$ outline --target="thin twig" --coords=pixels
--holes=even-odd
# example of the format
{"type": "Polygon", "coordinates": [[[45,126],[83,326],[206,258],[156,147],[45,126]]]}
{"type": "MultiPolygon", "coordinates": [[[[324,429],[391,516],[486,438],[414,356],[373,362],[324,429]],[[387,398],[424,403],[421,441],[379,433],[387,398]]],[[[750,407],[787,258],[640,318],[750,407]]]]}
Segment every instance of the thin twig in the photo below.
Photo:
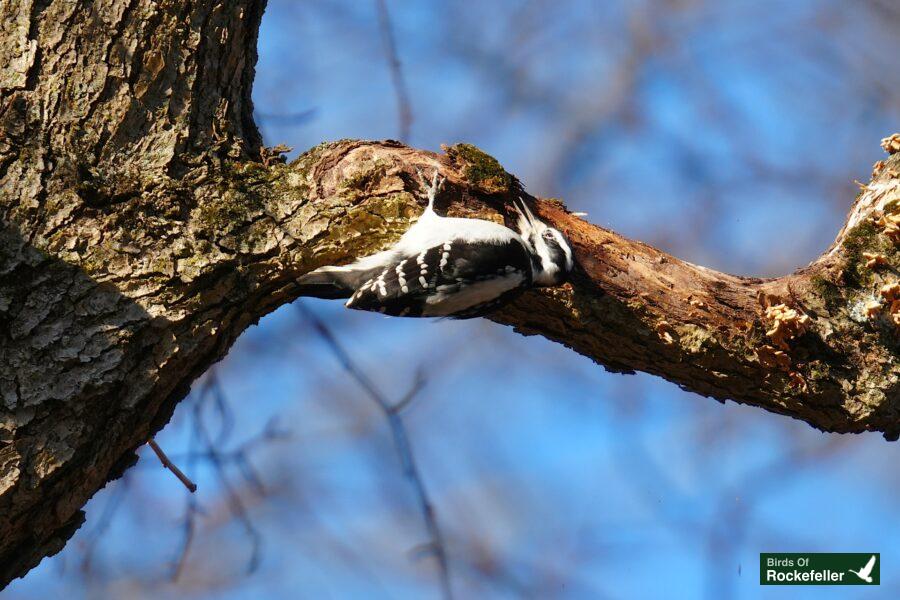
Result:
{"type": "Polygon", "coordinates": [[[412,109],[400,59],[398,53],[389,12],[387,7],[386,0],[375,0],[378,14],[379,26],[386,56],[388,60],[393,85],[397,102],[399,121],[399,141],[409,141],[413,119],[412,109]]]}
{"type": "Polygon", "coordinates": [[[174,463],[172,463],[164,452],[155,441],[154,439],[150,439],[147,443],[155,453],[164,467],[171,471],[191,493],[196,492],[197,488],[196,484],[191,481],[174,463]]]}
{"type": "Polygon", "coordinates": [[[329,348],[344,369],[379,407],[388,422],[395,447],[399,455],[404,475],[412,485],[430,540],[427,546],[433,553],[438,563],[442,593],[444,598],[453,599],[446,548],[442,532],[438,524],[434,509],[426,490],[419,470],[417,466],[407,432],[400,414],[424,385],[425,381],[421,372],[417,372],[416,378],[409,392],[397,404],[391,404],[381,393],[375,385],[353,361],[324,322],[313,312],[301,302],[296,302],[296,306],[305,319],[310,323],[329,348]]]}

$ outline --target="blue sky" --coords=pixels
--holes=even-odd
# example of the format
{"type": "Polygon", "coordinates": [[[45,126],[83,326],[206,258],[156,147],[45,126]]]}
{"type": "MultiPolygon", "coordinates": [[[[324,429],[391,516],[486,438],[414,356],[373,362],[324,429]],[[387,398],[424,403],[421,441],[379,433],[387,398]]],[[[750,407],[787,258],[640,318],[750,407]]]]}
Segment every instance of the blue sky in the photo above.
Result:
{"type": "MultiPolygon", "coordinates": [[[[614,374],[558,345],[487,322],[415,321],[345,311],[338,303],[306,300],[385,393],[399,399],[421,368],[429,383],[403,417],[447,541],[453,584],[459,597],[650,598],[876,598],[900,593],[897,447],[875,435],[831,437],[806,425],[748,407],[712,402],[652,376],[614,374]],[[875,594],[861,588],[761,588],[757,582],[760,551],[882,552],[882,586],[875,594]]],[[[388,1],[415,119],[409,143],[432,150],[459,141],[474,143],[498,158],[534,194],[560,198],[593,221],[697,263],[739,274],[780,275],[808,263],[831,242],[861,181],[880,156],[878,140],[898,128],[896,14],[874,2],[865,9],[838,2],[570,2],[484,2],[388,1]]],[[[8,597],[437,598],[435,565],[409,552],[427,540],[411,489],[402,474],[383,417],[346,375],[295,308],[287,305],[247,331],[216,370],[235,421],[223,448],[236,448],[275,420],[290,436],[254,449],[249,455],[266,493],[240,492],[262,543],[259,569],[245,575],[251,543],[222,500],[220,484],[208,464],[185,465],[200,485],[201,519],[183,580],[169,582],[170,563],[179,551],[185,493],[145,450],[123,493],[121,481],[98,494],[88,507],[88,522],[64,551],[9,588],[8,597]],[[125,498],[104,530],[102,514],[117,493],[125,498]],[[92,576],[82,573],[86,548],[93,548],[92,576]]],[[[254,97],[266,144],[288,143],[298,152],[325,139],[397,137],[396,103],[373,2],[271,0],[263,24],[254,97]]],[[[158,439],[173,456],[188,449],[193,395],[158,439]]],[[[215,411],[208,412],[210,429],[221,427],[215,411]]],[[[247,487],[239,471],[231,470],[231,481],[247,487]]]]}

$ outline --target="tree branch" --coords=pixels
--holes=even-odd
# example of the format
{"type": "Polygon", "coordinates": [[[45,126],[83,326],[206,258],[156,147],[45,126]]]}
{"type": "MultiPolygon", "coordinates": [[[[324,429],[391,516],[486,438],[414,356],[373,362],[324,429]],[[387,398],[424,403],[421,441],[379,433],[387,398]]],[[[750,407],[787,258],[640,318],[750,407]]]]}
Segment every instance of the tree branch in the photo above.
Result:
{"type": "MultiPolygon", "coordinates": [[[[736,277],[684,262],[652,247],[625,238],[573,216],[557,201],[537,200],[539,216],[566,233],[574,244],[579,270],[571,283],[556,289],[530,292],[490,317],[527,334],[539,334],[560,342],[614,371],[643,371],[659,375],[688,389],[723,401],[729,399],[799,418],[822,430],[843,432],[880,431],[892,438],[900,432],[895,361],[898,337],[887,300],[879,317],[865,318],[862,307],[880,296],[881,287],[895,280],[896,253],[890,235],[871,220],[893,210],[898,198],[900,158],[894,156],[853,204],[848,221],[831,248],[819,260],[793,274],[774,279],[736,277]],[[883,253],[884,265],[869,268],[862,253],[883,253]]],[[[324,264],[342,264],[393,244],[418,211],[414,169],[439,168],[447,183],[437,208],[450,214],[509,221],[510,202],[522,192],[517,183],[495,160],[470,146],[458,145],[442,156],[392,143],[348,141],[317,147],[290,165],[277,167],[268,182],[277,199],[269,214],[290,202],[282,185],[291,180],[308,195],[318,238],[295,238],[299,244],[282,252],[282,262],[296,269],[290,276],[324,264]]],[[[309,233],[309,225],[293,226],[290,218],[275,227],[309,233]]]]}

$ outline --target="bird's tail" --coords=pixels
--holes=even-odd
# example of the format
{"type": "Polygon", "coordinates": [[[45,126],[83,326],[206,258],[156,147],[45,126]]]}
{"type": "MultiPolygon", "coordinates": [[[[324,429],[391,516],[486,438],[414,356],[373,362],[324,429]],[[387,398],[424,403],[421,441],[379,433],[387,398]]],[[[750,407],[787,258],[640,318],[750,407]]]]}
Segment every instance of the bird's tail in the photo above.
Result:
{"type": "Polygon", "coordinates": [[[392,249],[364,257],[349,265],[341,266],[325,266],[317,269],[297,279],[296,282],[301,290],[299,295],[327,299],[335,299],[348,298],[365,282],[384,270],[384,265],[389,264],[395,259],[395,253],[392,249]]]}
{"type": "Polygon", "coordinates": [[[327,267],[306,274],[295,281],[300,289],[300,296],[313,297],[327,299],[338,299],[349,298],[355,290],[356,274],[348,271],[342,271],[327,267]]]}

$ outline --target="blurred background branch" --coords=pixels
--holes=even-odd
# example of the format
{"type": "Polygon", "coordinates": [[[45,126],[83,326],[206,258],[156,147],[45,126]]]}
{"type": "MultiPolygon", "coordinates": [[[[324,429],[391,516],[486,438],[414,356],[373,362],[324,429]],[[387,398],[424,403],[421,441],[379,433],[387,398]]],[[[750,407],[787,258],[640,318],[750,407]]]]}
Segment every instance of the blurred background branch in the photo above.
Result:
{"type": "Polygon", "coordinates": [[[411,104],[393,30],[391,19],[386,0],[375,0],[378,16],[379,27],[384,47],[384,51],[388,64],[397,104],[398,122],[398,140],[406,142],[410,139],[413,116],[411,104]]]}
{"type": "Polygon", "coordinates": [[[401,413],[415,398],[427,383],[421,370],[416,371],[415,381],[409,391],[395,403],[391,403],[380,393],[375,385],[353,361],[324,322],[300,300],[295,304],[305,319],[310,323],[343,368],[382,412],[389,425],[394,445],[400,460],[403,472],[408,479],[415,493],[430,540],[416,549],[416,553],[433,554],[438,564],[443,598],[453,598],[446,549],[442,533],[437,521],[432,502],[427,493],[412,450],[401,413]]]}

